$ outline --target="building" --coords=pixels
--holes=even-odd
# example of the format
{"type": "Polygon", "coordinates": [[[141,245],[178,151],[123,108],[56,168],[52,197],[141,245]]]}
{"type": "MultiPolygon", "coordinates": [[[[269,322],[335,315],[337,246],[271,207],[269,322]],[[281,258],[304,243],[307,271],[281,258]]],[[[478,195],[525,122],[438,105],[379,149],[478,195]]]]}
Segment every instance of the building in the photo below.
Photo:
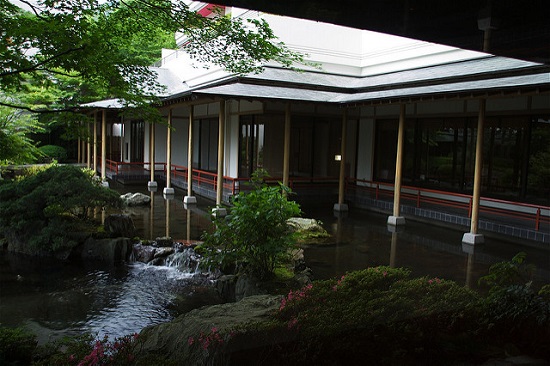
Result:
{"type": "MultiPolygon", "coordinates": [[[[298,199],[331,199],[336,212],[347,211],[348,205],[390,212],[389,224],[397,226],[404,223],[404,216],[440,221],[470,228],[463,240],[472,244],[482,241],[481,232],[494,232],[550,244],[550,174],[547,161],[550,156],[550,66],[340,26],[231,8],[225,8],[234,17],[263,17],[287,46],[307,54],[307,60],[320,64],[320,68],[305,66],[299,72],[269,63],[261,74],[232,75],[219,68],[196,68],[182,51],[166,51],[156,70],[167,91],[160,108],[170,128],[138,119],[122,120],[117,114],[118,104],[115,100],[88,104],[95,116],[95,140],[88,148],[88,156],[95,156],[101,139],[101,159],[94,159],[93,165],[100,168],[102,176],[125,181],[136,179],[149,181],[150,188],[162,180],[165,194],[170,195],[174,186],[188,190],[187,203],[196,194],[212,198],[219,207],[242,189],[253,171],[259,168],[266,169],[273,179],[284,183],[298,193],[298,199]]],[[[204,11],[204,5],[194,4],[198,11],[204,11]]]]}

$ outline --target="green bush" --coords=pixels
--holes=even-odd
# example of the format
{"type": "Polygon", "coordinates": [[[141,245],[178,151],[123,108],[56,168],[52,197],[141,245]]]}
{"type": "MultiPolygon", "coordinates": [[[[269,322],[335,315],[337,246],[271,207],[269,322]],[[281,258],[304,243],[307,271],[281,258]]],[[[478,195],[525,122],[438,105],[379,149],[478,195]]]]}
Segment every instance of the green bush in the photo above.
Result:
{"type": "Polygon", "coordinates": [[[266,279],[273,276],[273,272],[276,266],[287,259],[290,250],[295,244],[294,237],[287,224],[289,218],[301,214],[298,204],[287,199],[290,190],[281,184],[277,187],[270,187],[260,183],[254,180],[255,188],[249,192],[241,192],[233,199],[230,214],[226,218],[214,218],[215,229],[213,233],[204,233],[205,242],[202,248],[202,254],[206,256],[208,263],[225,268],[236,266],[261,279],[266,279]]]}
{"type": "Polygon", "coordinates": [[[37,342],[35,336],[20,328],[11,328],[0,326],[0,365],[21,365],[30,364],[33,352],[36,347],[37,342]]]}
{"type": "Polygon", "coordinates": [[[475,340],[480,298],[476,293],[453,282],[430,277],[410,278],[409,270],[398,268],[377,267],[348,273],[340,278],[315,282],[285,296],[273,321],[267,322],[263,326],[251,325],[252,330],[264,334],[277,334],[286,333],[287,342],[265,347],[250,357],[263,357],[270,364],[368,364],[384,365],[429,364],[431,360],[437,360],[438,364],[459,360],[473,360],[478,347],[475,340]]]}
{"type": "Polygon", "coordinates": [[[90,223],[88,215],[92,208],[110,206],[115,207],[120,205],[120,197],[118,193],[110,189],[102,187],[97,180],[79,168],[72,166],[53,166],[45,170],[19,180],[0,185],[0,233],[7,238],[15,237],[35,248],[48,254],[66,248],[70,248],[76,244],[80,233],[88,228],[90,223]]]}
{"type": "Polygon", "coordinates": [[[54,145],[45,145],[37,148],[44,157],[44,161],[48,162],[55,161],[60,162],[65,162],[67,159],[67,152],[65,148],[60,146],[54,145]]]}

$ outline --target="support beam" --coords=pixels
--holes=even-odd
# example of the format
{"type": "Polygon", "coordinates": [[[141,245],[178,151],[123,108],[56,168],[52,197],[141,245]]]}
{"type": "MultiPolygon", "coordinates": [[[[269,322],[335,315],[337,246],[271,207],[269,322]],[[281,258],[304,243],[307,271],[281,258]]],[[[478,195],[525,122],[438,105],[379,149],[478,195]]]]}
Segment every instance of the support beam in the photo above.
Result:
{"type": "Polygon", "coordinates": [[[97,116],[98,112],[96,111],[94,112],[93,131],[93,168],[94,174],[97,174],[97,116]]]}
{"type": "Polygon", "coordinates": [[[285,112],[284,138],[283,164],[283,185],[287,187],[289,186],[289,174],[290,166],[289,168],[290,155],[291,121],[291,105],[289,101],[286,105],[285,112]]]}
{"type": "Polygon", "coordinates": [[[476,145],[475,166],[472,202],[472,210],[470,232],[463,235],[462,243],[471,244],[479,244],[484,243],[484,239],[483,235],[478,233],[479,212],[481,188],[483,157],[483,149],[484,127],[485,118],[486,100],[481,98],[479,101],[479,108],[476,141],[476,145]]]}
{"type": "Polygon", "coordinates": [[[106,135],[107,115],[107,111],[104,109],[102,112],[101,135],[101,173],[102,185],[107,186],[108,186],[108,183],[106,179],[106,153],[107,155],[106,146],[106,135]]]}
{"type": "Polygon", "coordinates": [[[219,217],[226,215],[226,209],[221,207],[222,203],[223,193],[223,181],[224,159],[224,155],[225,143],[224,139],[225,135],[225,100],[220,101],[219,114],[219,121],[218,144],[218,155],[217,178],[216,205],[215,211],[215,215],[219,217]]]}
{"type": "Polygon", "coordinates": [[[158,185],[155,179],[155,170],[156,166],[155,161],[155,125],[152,121],[149,124],[149,160],[150,176],[150,180],[148,183],[148,188],[152,190],[156,190],[158,185]]]}
{"type": "Polygon", "coordinates": [[[190,104],[189,109],[189,115],[188,138],[188,151],[187,174],[187,194],[184,198],[184,204],[196,204],[197,200],[193,193],[192,187],[193,183],[193,172],[192,168],[193,158],[193,130],[194,110],[194,106],[190,104]]]}
{"type": "Polygon", "coordinates": [[[396,164],[394,190],[394,194],[393,215],[388,217],[387,224],[396,226],[405,224],[405,218],[400,215],[400,198],[401,194],[402,172],[402,168],[404,144],[404,134],[405,116],[406,108],[405,104],[400,104],[400,114],[399,119],[398,134],[396,164]]]}
{"type": "Polygon", "coordinates": [[[348,211],[348,205],[344,203],[345,197],[345,178],[346,156],[346,151],[347,129],[347,109],[344,109],[342,118],[341,145],[340,160],[339,183],[338,203],[335,204],[333,208],[334,211],[343,212],[348,211]]]}
{"type": "Polygon", "coordinates": [[[168,109],[167,128],[166,154],[166,186],[163,191],[163,194],[167,196],[174,196],[174,190],[171,186],[171,174],[172,170],[171,157],[172,156],[171,149],[171,142],[172,120],[172,108],[168,109]]]}
{"type": "MultiPolygon", "coordinates": [[[[87,168],[90,169],[91,167],[91,143],[90,136],[88,136],[86,145],[87,147],[87,151],[86,160],[87,168]]],[[[88,122],[87,128],[89,134],[90,131],[90,124],[88,122]]]]}

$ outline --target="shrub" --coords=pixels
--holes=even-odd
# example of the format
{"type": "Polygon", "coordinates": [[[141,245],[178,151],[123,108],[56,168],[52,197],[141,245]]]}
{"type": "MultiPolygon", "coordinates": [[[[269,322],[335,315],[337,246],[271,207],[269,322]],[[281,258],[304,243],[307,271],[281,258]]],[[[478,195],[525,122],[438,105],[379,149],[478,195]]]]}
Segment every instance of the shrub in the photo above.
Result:
{"type": "MultiPolygon", "coordinates": [[[[276,266],[287,258],[289,251],[294,245],[295,241],[287,223],[288,218],[301,214],[298,204],[287,199],[290,190],[281,184],[277,187],[266,186],[255,179],[253,183],[255,189],[249,192],[241,192],[233,199],[230,214],[226,218],[214,218],[215,229],[213,233],[204,233],[205,242],[201,252],[208,258],[207,262],[225,268],[235,265],[244,269],[251,274],[261,279],[266,279],[272,276],[276,266]]],[[[255,177],[259,176],[259,172],[255,177]]]]}
{"type": "Polygon", "coordinates": [[[118,193],[102,186],[79,168],[72,166],[53,166],[45,170],[20,180],[0,185],[0,233],[8,237],[16,237],[33,247],[45,252],[53,252],[75,245],[78,234],[86,228],[89,223],[88,212],[94,207],[120,206],[120,197],[118,193]]]}
{"type": "Polygon", "coordinates": [[[9,328],[0,326],[0,364],[4,365],[29,364],[31,360],[33,352],[37,343],[35,336],[20,328],[9,328]]]}
{"type": "Polygon", "coordinates": [[[61,146],[53,145],[45,145],[37,148],[44,157],[46,162],[56,161],[59,162],[63,162],[67,160],[67,152],[65,148],[61,146]]]}
{"type": "Polygon", "coordinates": [[[413,364],[433,359],[444,364],[444,360],[470,359],[477,346],[474,340],[474,332],[477,328],[477,309],[480,299],[476,293],[453,282],[435,278],[424,277],[411,279],[409,271],[401,268],[377,267],[348,273],[340,278],[315,282],[297,291],[291,291],[282,301],[275,322],[270,323],[270,332],[276,333],[287,332],[289,342],[275,345],[270,349],[263,349],[265,359],[272,359],[272,364],[298,364],[304,362],[315,364],[364,364],[366,359],[372,364],[413,364]]]}

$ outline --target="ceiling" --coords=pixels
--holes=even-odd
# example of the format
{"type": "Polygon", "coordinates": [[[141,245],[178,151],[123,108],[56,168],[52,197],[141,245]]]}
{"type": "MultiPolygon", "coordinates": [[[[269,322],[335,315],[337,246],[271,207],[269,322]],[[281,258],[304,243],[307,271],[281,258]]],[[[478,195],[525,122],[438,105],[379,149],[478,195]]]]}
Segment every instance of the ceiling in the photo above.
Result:
{"type": "Polygon", "coordinates": [[[478,20],[490,18],[491,29],[487,52],[492,54],[550,64],[550,0],[496,0],[489,6],[490,0],[312,0],[216,0],[217,4],[232,6],[330,23],[417,39],[471,50],[482,51],[484,42],[484,31],[479,29],[478,20]]]}

